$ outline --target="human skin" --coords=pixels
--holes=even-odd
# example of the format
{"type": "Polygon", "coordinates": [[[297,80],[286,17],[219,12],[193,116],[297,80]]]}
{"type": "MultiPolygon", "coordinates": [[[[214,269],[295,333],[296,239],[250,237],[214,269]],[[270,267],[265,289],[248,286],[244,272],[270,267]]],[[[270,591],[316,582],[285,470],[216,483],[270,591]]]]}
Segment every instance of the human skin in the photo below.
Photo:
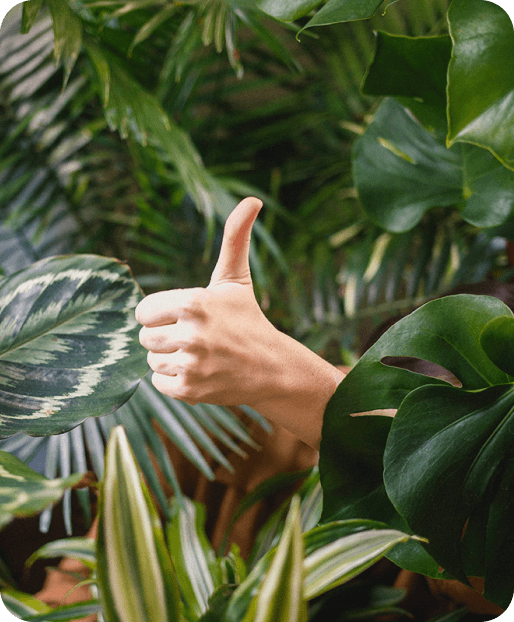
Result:
{"type": "Polygon", "coordinates": [[[319,449],[323,416],[327,404],[345,374],[295,340],[276,329],[264,315],[255,297],[249,265],[249,252],[252,227],[262,206],[260,199],[249,197],[240,202],[227,219],[219,258],[207,287],[164,291],[149,295],[140,302],[136,309],[136,320],[143,325],[140,334],[140,342],[148,351],[148,363],[153,371],[152,382],[157,389],[168,396],[193,404],[200,402],[226,406],[247,405],[292,433],[313,448],[319,449]]]}

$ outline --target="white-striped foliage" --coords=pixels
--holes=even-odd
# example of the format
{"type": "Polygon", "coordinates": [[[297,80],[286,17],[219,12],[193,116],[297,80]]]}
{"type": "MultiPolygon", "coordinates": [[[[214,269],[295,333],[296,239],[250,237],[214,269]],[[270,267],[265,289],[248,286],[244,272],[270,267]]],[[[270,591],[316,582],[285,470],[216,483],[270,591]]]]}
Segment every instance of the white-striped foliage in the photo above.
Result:
{"type": "Polygon", "coordinates": [[[82,479],[82,474],[75,474],[65,478],[51,480],[34,471],[18,459],[7,452],[0,451],[0,529],[16,517],[29,516],[60,500],[66,488],[76,484],[82,479]]]}
{"type": "Polygon", "coordinates": [[[34,436],[58,434],[72,429],[88,417],[104,415],[116,410],[131,396],[147,369],[146,356],[137,338],[138,328],[133,311],[142,295],[127,267],[115,260],[92,255],[77,255],[45,259],[0,281],[0,436],[5,438],[21,431],[34,436]]]}

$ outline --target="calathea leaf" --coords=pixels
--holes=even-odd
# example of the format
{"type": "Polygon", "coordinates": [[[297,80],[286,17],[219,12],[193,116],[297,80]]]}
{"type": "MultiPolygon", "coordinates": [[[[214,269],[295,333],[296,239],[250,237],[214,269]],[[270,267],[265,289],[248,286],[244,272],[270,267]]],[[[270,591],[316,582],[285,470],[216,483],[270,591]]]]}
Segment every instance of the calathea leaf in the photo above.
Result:
{"type": "Polygon", "coordinates": [[[505,11],[494,3],[483,0],[453,0],[448,13],[448,18],[453,45],[453,50],[448,75],[448,108],[449,128],[447,140],[449,145],[458,142],[468,142],[488,149],[507,167],[514,170],[514,109],[512,102],[514,95],[514,65],[505,61],[514,55],[514,33],[511,20],[505,11]]]}
{"type": "Polygon", "coordinates": [[[384,479],[388,495],[411,528],[428,539],[427,551],[449,572],[465,583],[467,576],[485,576],[485,597],[505,607],[511,602],[514,586],[514,542],[510,533],[514,515],[514,458],[513,449],[514,415],[514,384],[493,386],[479,391],[465,391],[459,388],[427,385],[411,392],[402,403],[393,421],[384,456],[384,479]]]}
{"type": "Polygon", "coordinates": [[[134,309],[142,295],[126,266],[114,260],[92,255],[46,258],[0,281],[0,436],[7,437],[21,431],[36,436],[61,433],[72,429],[88,417],[103,415],[114,411],[130,397],[147,370],[146,356],[137,338],[139,328],[134,316],[134,309]]]}
{"type": "Polygon", "coordinates": [[[55,479],[51,480],[34,471],[20,460],[7,452],[0,450],[0,529],[16,517],[31,516],[40,512],[50,505],[59,501],[66,489],[78,484],[82,478],[84,474],[74,474],[66,478],[55,479]]]}

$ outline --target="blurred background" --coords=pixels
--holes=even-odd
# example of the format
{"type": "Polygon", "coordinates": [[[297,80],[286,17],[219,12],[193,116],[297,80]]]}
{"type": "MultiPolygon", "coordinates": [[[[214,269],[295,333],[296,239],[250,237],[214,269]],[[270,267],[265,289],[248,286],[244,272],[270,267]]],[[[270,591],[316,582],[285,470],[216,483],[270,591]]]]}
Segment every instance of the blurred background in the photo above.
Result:
{"type": "Polygon", "coordinates": [[[272,322],[333,362],[351,364],[362,345],[362,337],[391,314],[399,314],[457,284],[480,281],[493,271],[505,278],[506,241],[492,231],[482,232],[462,220],[452,207],[431,210],[411,232],[397,234],[384,231],[370,220],[360,205],[352,178],[352,144],[371,122],[380,99],[361,94],[360,86],[374,50],[376,30],[409,35],[446,34],[446,0],[400,1],[379,10],[374,18],[304,31],[296,38],[302,19],[294,25],[282,23],[253,10],[219,0],[173,4],[159,0],[123,1],[55,0],[47,5],[65,20],[72,8],[74,18],[60,35],[44,7],[28,34],[20,34],[21,3],[6,16],[0,34],[0,262],[5,275],[45,256],[73,252],[97,253],[126,260],[146,294],[161,289],[206,285],[217,256],[224,219],[242,196],[258,195],[265,205],[254,232],[252,267],[258,300],[272,322]],[[54,63],[54,37],[63,63],[54,63]]]}

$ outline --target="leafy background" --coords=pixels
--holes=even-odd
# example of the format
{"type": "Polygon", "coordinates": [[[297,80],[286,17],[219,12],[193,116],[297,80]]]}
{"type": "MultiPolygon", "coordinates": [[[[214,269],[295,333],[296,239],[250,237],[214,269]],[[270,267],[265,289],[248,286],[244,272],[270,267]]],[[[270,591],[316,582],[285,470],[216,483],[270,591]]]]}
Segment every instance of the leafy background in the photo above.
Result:
{"type": "MultiPolygon", "coordinates": [[[[466,16],[456,1],[451,8],[452,33],[446,18],[448,2],[360,2],[294,3],[285,12],[269,2],[185,2],[178,5],[152,1],[140,3],[84,0],[32,0],[8,13],[0,32],[0,266],[6,277],[42,258],[61,253],[94,253],[127,261],[143,291],[207,284],[217,254],[224,219],[240,197],[250,194],[262,197],[267,208],[256,226],[251,258],[258,299],[272,322],[334,363],[353,363],[373,326],[461,283],[476,283],[490,275],[507,282],[513,274],[509,256],[513,199],[511,140],[492,144],[473,130],[487,121],[494,130],[495,107],[512,93],[512,76],[506,72],[481,72],[479,92],[492,94],[486,103],[467,100],[463,87],[475,59],[452,58],[449,71],[450,123],[447,128],[444,87],[451,34],[454,47],[466,50],[460,26],[466,16]],[[431,36],[421,42],[439,55],[430,81],[423,80],[430,55],[404,36],[431,36]],[[384,205],[383,188],[409,196],[408,205],[384,205]],[[404,67],[409,57],[409,80],[395,79],[393,67],[404,67]]],[[[1,447],[37,467],[49,479],[89,468],[102,477],[105,445],[112,428],[121,422],[150,487],[165,512],[169,510],[150,457],[150,451],[179,495],[175,474],[152,423],[157,421],[189,459],[209,477],[213,476],[204,454],[223,462],[223,455],[206,432],[230,448],[235,438],[251,444],[246,428],[230,411],[199,405],[193,408],[159,396],[147,381],[117,413],[87,421],[65,434],[45,438],[14,436],[1,447]]],[[[491,16],[504,35],[494,42],[489,57],[476,59],[479,66],[497,67],[513,47],[506,20],[496,12],[491,16]]],[[[63,496],[66,531],[72,533],[70,490],[63,496]]],[[[88,492],[77,491],[87,523],[91,510],[88,492]]],[[[49,528],[51,509],[41,515],[41,529],[49,528]]],[[[472,0],[471,10],[482,10],[482,0],[472,0]]]]}

